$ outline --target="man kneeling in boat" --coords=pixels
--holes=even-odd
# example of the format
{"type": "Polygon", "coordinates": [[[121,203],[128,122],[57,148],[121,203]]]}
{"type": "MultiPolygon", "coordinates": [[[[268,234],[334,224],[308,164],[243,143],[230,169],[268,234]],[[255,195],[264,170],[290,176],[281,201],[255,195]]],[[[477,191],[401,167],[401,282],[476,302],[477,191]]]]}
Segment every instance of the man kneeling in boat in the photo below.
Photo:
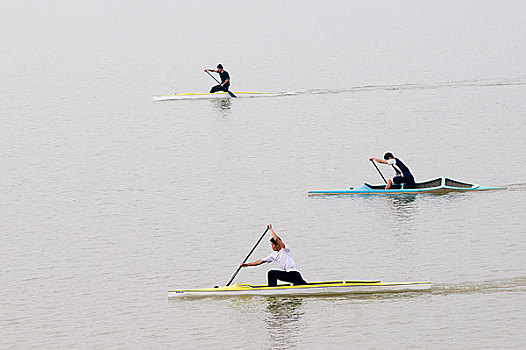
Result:
{"type": "Polygon", "coordinates": [[[302,285],[307,283],[302,277],[299,271],[297,271],[296,265],[293,259],[290,255],[290,250],[276,234],[269,223],[268,227],[271,231],[272,237],[270,240],[272,248],[274,252],[266,258],[248,263],[244,263],[240,265],[241,267],[256,266],[266,263],[274,262],[280,266],[281,270],[269,270],[267,277],[269,287],[277,286],[277,280],[293,283],[295,285],[302,285]]]}
{"type": "Polygon", "coordinates": [[[392,184],[405,184],[404,188],[415,188],[416,186],[414,178],[412,174],[408,168],[400,159],[394,157],[392,153],[388,152],[384,154],[384,160],[372,157],[368,159],[375,161],[379,163],[391,165],[395,171],[395,175],[393,178],[389,179],[385,187],[385,189],[391,188],[392,184]]]}
{"type": "Polygon", "coordinates": [[[222,64],[218,64],[217,66],[217,70],[209,69],[204,69],[204,71],[214,72],[219,73],[221,79],[221,83],[218,85],[212,87],[210,91],[210,93],[215,93],[219,91],[223,91],[226,92],[229,90],[230,82],[230,77],[227,71],[224,70],[222,64]]]}

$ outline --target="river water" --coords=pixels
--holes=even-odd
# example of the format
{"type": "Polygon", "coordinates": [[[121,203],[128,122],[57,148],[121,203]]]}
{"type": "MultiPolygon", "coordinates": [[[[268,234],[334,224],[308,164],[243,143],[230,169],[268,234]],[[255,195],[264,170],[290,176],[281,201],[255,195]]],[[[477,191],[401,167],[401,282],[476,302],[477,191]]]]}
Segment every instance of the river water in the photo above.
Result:
{"type": "MultiPolygon", "coordinates": [[[[526,65],[526,7],[522,1],[345,2],[329,1],[205,2],[131,1],[75,3],[63,1],[3,1],[1,11],[0,143],[3,149],[0,170],[0,267],[0,349],[169,349],[289,349],[293,348],[434,349],[519,349],[526,343],[526,238],[524,224],[526,197],[526,65]],[[289,247],[306,280],[375,279],[386,281],[433,281],[430,292],[331,297],[167,299],[167,290],[225,284],[270,222],[289,247]],[[506,186],[502,191],[409,196],[307,197],[308,190],[341,188],[383,182],[367,157],[381,157],[387,150],[401,158],[420,181],[444,175],[465,182],[506,186]],[[293,91],[298,95],[273,98],[154,102],[151,95],[207,91],[214,83],[202,70],[221,62],[231,74],[233,91],[293,91]]],[[[242,270],[235,282],[265,283],[268,265],[242,270]]],[[[258,260],[271,252],[266,238],[250,257],[258,260]]],[[[392,176],[387,166],[380,166],[385,176],[392,176]]]]}

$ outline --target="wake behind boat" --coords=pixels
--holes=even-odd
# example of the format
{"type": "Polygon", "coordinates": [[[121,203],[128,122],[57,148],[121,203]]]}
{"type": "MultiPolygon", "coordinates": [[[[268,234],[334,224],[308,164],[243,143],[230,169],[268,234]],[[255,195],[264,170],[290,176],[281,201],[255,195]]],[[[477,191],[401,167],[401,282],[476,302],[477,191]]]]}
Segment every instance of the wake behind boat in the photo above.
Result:
{"type": "Polygon", "coordinates": [[[307,195],[335,195],[358,194],[406,194],[429,193],[445,193],[455,191],[475,191],[494,190],[505,189],[505,187],[485,186],[457,181],[446,177],[438,178],[422,182],[417,182],[415,188],[404,188],[405,184],[397,185],[392,185],[390,189],[385,189],[385,185],[371,185],[366,183],[356,188],[333,190],[321,190],[309,191],[307,195]]]}
{"type": "MultiPolygon", "coordinates": [[[[208,99],[218,99],[233,98],[228,92],[216,92],[214,93],[180,93],[165,95],[153,95],[153,101],[176,100],[185,100],[208,99]]],[[[237,98],[258,97],[272,97],[285,96],[296,95],[296,92],[233,92],[237,98]]]]}
{"type": "Polygon", "coordinates": [[[277,286],[271,287],[264,285],[236,284],[228,286],[220,287],[196,289],[181,289],[168,291],[168,297],[199,297],[222,296],[246,296],[250,295],[259,296],[277,296],[312,295],[362,294],[392,292],[424,291],[431,289],[431,282],[393,282],[371,281],[335,281],[313,282],[302,285],[281,284],[277,286]]]}

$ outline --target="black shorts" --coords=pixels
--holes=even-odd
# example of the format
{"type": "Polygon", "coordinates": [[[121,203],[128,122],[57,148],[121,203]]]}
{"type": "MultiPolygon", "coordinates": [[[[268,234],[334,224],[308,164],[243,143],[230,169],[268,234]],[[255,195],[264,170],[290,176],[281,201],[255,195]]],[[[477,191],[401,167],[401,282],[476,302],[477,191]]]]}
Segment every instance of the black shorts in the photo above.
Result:
{"type": "Polygon", "coordinates": [[[414,178],[405,177],[401,176],[396,176],[392,178],[393,183],[396,184],[406,184],[405,188],[412,188],[416,187],[415,180],[414,182],[414,178]]]}
{"type": "Polygon", "coordinates": [[[215,93],[219,91],[223,91],[225,92],[229,90],[229,84],[226,84],[224,87],[220,85],[213,86],[210,91],[210,93],[215,93]]]}
{"type": "Polygon", "coordinates": [[[279,280],[291,283],[295,285],[303,285],[308,283],[302,278],[301,274],[297,271],[290,271],[288,272],[280,270],[270,270],[267,275],[268,283],[268,287],[277,286],[277,280],[279,280]]]}

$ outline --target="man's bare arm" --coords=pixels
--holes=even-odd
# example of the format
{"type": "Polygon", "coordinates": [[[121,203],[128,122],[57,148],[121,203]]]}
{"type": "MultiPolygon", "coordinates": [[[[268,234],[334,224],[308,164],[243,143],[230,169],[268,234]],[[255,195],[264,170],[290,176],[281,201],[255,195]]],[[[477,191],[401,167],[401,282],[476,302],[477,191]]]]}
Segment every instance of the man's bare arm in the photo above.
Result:
{"type": "Polygon", "coordinates": [[[274,239],[278,244],[280,248],[280,249],[285,248],[285,244],[284,243],[277,235],[273,229],[271,224],[269,224],[268,227],[269,228],[274,239]]]}
{"type": "Polygon", "coordinates": [[[387,164],[387,161],[385,160],[372,157],[370,157],[369,160],[373,160],[379,163],[386,164],[387,164]]]}
{"type": "Polygon", "coordinates": [[[266,261],[262,260],[258,260],[253,262],[248,263],[244,263],[240,264],[241,267],[256,266],[263,264],[266,261]]]}

